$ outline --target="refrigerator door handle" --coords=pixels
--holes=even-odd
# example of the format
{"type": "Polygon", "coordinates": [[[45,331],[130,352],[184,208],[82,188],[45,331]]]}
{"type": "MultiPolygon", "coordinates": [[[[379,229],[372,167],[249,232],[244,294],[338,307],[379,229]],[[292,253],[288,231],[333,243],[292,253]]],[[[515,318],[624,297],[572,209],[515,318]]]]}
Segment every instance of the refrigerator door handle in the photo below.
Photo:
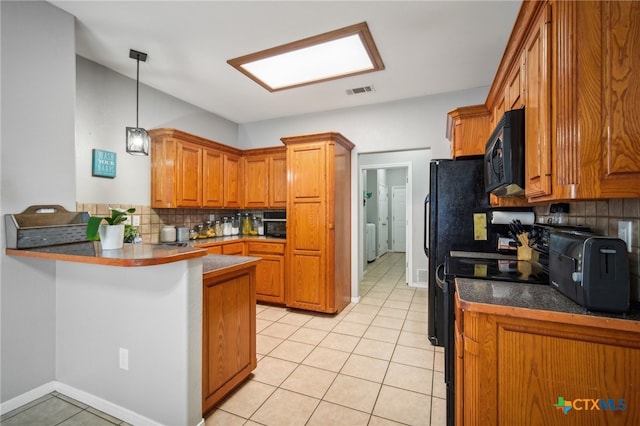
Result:
{"type": "Polygon", "coordinates": [[[430,255],[429,252],[429,248],[427,244],[427,233],[428,229],[427,216],[430,200],[430,194],[427,194],[425,199],[424,206],[424,222],[423,237],[423,241],[424,251],[427,257],[431,256],[430,255]]]}

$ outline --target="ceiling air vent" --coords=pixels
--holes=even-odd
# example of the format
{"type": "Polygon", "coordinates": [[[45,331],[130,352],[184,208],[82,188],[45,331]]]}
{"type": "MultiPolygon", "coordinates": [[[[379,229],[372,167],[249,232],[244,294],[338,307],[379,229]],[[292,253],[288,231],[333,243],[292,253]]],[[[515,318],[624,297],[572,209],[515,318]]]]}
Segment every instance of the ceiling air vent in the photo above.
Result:
{"type": "Polygon", "coordinates": [[[367,93],[375,91],[373,86],[372,85],[368,85],[368,86],[359,87],[346,90],[347,95],[351,95],[367,93]]]}

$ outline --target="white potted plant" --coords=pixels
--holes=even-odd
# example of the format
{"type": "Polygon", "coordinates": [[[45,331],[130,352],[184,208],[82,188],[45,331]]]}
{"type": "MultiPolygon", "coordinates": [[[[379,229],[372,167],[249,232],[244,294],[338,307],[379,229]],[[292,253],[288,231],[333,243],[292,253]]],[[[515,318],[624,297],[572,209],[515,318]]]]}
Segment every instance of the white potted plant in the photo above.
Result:
{"type": "Polygon", "coordinates": [[[100,241],[103,250],[115,249],[119,249],[123,247],[125,222],[127,218],[127,214],[131,214],[135,212],[135,208],[131,208],[127,210],[108,207],[112,214],[108,217],[91,216],[88,221],[86,231],[86,236],[88,240],[95,241],[100,241]]]}

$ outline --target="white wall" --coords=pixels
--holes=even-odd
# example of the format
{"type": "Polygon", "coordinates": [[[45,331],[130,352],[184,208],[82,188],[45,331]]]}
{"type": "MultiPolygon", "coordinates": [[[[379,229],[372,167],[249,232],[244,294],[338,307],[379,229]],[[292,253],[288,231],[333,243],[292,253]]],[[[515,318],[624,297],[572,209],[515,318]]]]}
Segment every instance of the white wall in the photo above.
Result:
{"type": "MultiPolygon", "coordinates": [[[[59,204],[70,210],[75,210],[76,193],[75,185],[74,119],[75,97],[75,45],[73,17],[44,2],[19,2],[1,1],[0,5],[1,13],[1,74],[2,81],[1,172],[0,197],[2,214],[22,212],[27,206],[39,204],[59,204]]],[[[5,255],[6,233],[3,229],[0,255],[1,273],[1,316],[0,401],[4,401],[55,379],[55,266],[53,262],[11,258],[5,255]]]]}
{"type": "Polygon", "coordinates": [[[282,136],[328,131],[336,131],[341,133],[356,145],[356,153],[379,152],[383,151],[432,148],[433,158],[450,158],[450,145],[445,136],[446,126],[446,115],[449,110],[459,106],[484,103],[488,90],[488,86],[474,89],[411,99],[396,102],[344,109],[244,124],[239,125],[239,146],[244,149],[278,145],[282,136]]]}
{"type": "MultiPolygon", "coordinates": [[[[81,57],[77,57],[76,155],[76,172],[77,201],[85,203],[107,203],[141,205],[150,205],[150,157],[128,155],[125,150],[125,127],[135,126],[136,112],[136,81],[81,57]],[[115,179],[95,177],[91,175],[91,161],[92,149],[101,149],[117,153],[117,170],[115,179]]],[[[139,99],[139,126],[148,129],[167,127],[174,128],[232,146],[237,146],[238,125],[141,83],[139,99]]],[[[146,63],[140,63],[141,80],[144,75],[146,63]]],[[[136,66],[135,61],[131,60],[132,68],[136,66]]]]}

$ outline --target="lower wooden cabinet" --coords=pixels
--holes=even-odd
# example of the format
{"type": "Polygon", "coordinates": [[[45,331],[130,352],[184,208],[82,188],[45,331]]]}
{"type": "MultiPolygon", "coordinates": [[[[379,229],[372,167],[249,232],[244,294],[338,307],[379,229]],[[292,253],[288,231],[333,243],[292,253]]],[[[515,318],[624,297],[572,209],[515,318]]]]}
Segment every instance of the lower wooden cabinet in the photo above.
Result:
{"type": "Polygon", "coordinates": [[[256,297],[258,301],[280,304],[285,304],[285,243],[271,242],[247,242],[247,255],[262,258],[256,269],[256,297]]]}
{"type": "Polygon", "coordinates": [[[256,266],[240,267],[223,273],[211,272],[203,275],[203,331],[202,406],[203,416],[211,411],[215,405],[240,383],[246,379],[257,365],[256,352],[256,300],[255,296],[256,274],[256,266]]]}
{"type": "Polygon", "coordinates": [[[501,315],[462,309],[456,296],[456,425],[640,425],[640,412],[635,405],[640,398],[640,331],[613,328],[603,320],[602,327],[582,325],[567,318],[559,320],[545,312],[514,308],[511,315],[501,315]],[[574,406],[566,413],[556,405],[563,401],[571,402],[574,406]]]}

